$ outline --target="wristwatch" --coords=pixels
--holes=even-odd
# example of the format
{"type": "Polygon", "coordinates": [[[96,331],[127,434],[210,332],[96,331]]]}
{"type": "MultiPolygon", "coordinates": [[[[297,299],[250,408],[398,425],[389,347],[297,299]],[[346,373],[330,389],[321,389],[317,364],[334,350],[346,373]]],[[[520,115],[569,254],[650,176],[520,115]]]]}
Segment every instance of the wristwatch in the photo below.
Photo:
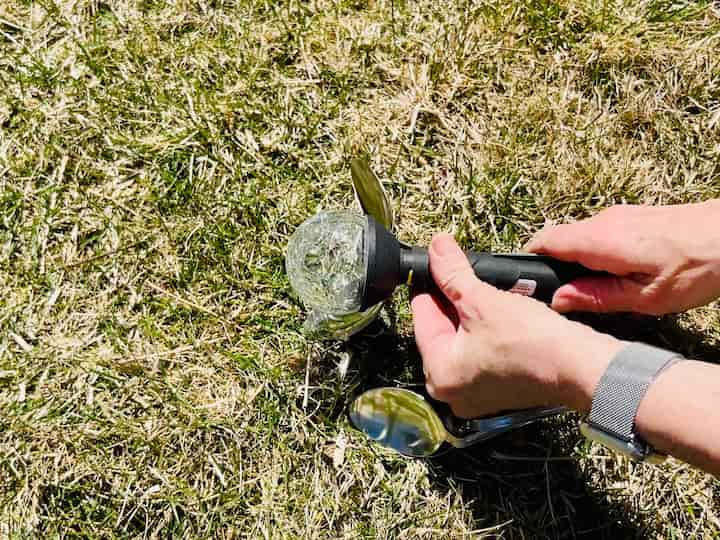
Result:
{"type": "Polygon", "coordinates": [[[580,423],[580,431],[587,438],[625,455],[636,461],[658,463],[663,462],[666,456],[657,452],[634,431],[635,419],[640,403],[653,380],[661,373],[682,358],[679,354],[640,343],[630,343],[616,354],[608,366],[595,389],[589,416],[580,423]]]}

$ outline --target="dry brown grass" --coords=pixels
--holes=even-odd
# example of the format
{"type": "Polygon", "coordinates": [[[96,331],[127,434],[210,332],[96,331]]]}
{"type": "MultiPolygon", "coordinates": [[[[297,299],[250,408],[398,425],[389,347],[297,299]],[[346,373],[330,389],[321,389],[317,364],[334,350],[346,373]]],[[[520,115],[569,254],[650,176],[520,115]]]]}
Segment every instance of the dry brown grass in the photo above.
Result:
{"type": "MultiPolygon", "coordinates": [[[[403,460],[373,446],[351,429],[343,412],[354,391],[370,384],[419,381],[407,306],[401,296],[384,316],[394,327],[377,326],[348,344],[311,344],[301,335],[302,309],[291,297],[282,264],[288,234],[316,209],[352,205],[347,149],[367,147],[395,205],[399,235],[411,242],[427,242],[434,231],[448,230],[476,249],[515,250],[547,220],[577,220],[615,202],[670,203],[720,197],[720,11],[714,2],[532,0],[527,2],[462,2],[183,0],[11,0],[0,3],[0,535],[12,538],[711,538],[720,535],[718,481],[675,461],[658,468],[635,466],[581,440],[572,422],[557,423],[428,462],[403,460]],[[337,370],[350,354],[348,374],[337,370]]],[[[616,329],[639,339],[655,340],[702,358],[720,358],[720,315],[715,305],[671,321],[609,321],[616,329]]]]}

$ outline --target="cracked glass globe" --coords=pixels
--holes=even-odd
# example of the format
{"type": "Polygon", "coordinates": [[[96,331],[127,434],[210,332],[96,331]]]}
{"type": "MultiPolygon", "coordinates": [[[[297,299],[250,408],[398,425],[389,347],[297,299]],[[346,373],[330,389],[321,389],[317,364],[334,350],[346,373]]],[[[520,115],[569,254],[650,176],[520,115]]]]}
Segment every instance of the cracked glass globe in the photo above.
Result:
{"type": "Polygon", "coordinates": [[[329,315],[342,315],[359,311],[361,304],[366,271],[364,241],[366,222],[366,217],[344,212],[322,212],[305,221],[294,233],[289,240],[286,256],[286,269],[291,285],[304,304],[329,315]]]}

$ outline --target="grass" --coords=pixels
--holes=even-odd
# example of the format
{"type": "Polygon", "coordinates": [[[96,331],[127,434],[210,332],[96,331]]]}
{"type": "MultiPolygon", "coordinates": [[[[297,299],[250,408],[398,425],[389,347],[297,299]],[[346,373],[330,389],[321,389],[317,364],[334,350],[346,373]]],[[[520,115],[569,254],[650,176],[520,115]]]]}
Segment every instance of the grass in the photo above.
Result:
{"type": "MultiPolygon", "coordinates": [[[[425,461],[406,461],[370,444],[350,427],[344,412],[354,393],[373,384],[404,384],[421,381],[406,300],[400,293],[378,323],[348,343],[312,343],[302,335],[303,308],[292,298],[283,268],[284,246],[293,229],[316,210],[354,205],[347,158],[366,148],[393,201],[400,236],[410,242],[427,243],[434,231],[452,231],[467,247],[515,250],[545,222],[579,219],[616,202],[674,203],[720,197],[720,12],[715,2],[554,0],[520,2],[165,0],[5,0],[0,6],[0,537],[11,538],[707,538],[720,537],[720,493],[718,481],[674,460],[659,468],[636,466],[580,439],[573,419],[545,424],[473,449],[425,461]]],[[[664,320],[595,319],[630,337],[655,341],[701,358],[720,358],[720,316],[716,305],[664,320]]]]}

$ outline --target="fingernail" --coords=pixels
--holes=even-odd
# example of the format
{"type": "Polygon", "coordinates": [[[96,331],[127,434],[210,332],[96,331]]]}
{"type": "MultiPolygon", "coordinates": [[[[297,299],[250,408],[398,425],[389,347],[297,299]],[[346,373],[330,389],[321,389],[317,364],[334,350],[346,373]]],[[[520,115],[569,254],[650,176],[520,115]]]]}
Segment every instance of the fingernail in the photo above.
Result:
{"type": "Polygon", "coordinates": [[[563,313],[570,311],[573,309],[572,301],[570,297],[555,293],[557,294],[553,297],[552,306],[553,309],[558,312],[563,313]]]}
{"type": "Polygon", "coordinates": [[[445,233],[436,236],[432,242],[432,248],[434,252],[438,255],[442,256],[446,256],[451,254],[455,252],[457,248],[456,245],[457,245],[454,239],[451,235],[445,233]]]}

